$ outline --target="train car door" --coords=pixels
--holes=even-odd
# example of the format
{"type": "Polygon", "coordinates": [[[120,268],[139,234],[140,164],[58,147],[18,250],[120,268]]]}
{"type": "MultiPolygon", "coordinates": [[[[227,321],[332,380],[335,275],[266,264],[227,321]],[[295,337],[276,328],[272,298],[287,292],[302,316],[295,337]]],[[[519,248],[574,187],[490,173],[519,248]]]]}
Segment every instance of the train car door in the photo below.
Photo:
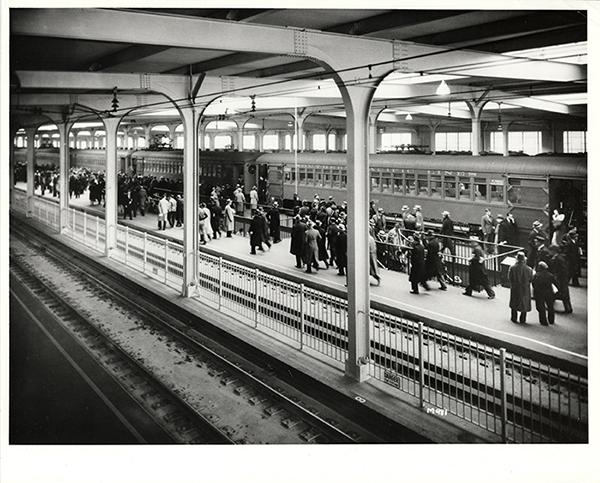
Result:
{"type": "Polygon", "coordinates": [[[256,185],[258,189],[259,197],[259,202],[264,204],[268,203],[270,197],[269,193],[268,168],[268,164],[259,164],[258,167],[256,185]]]}
{"type": "Polygon", "coordinates": [[[282,201],[284,196],[284,189],[283,185],[284,179],[284,165],[278,166],[271,165],[268,169],[268,174],[267,178],[268,184],[268,193],[269,199],[274,198],[277,200],[282,201]]]}
{"type": "Polygon", "coordinates": [[[576,227],[580,230],[584,229],[587,225],[587,186],[585,180],[551,178],[549,184],[550,189],[549,198],[549,213],[550,217],[554,209],[565,214],[565,218],[568,224],[576,227]]]}

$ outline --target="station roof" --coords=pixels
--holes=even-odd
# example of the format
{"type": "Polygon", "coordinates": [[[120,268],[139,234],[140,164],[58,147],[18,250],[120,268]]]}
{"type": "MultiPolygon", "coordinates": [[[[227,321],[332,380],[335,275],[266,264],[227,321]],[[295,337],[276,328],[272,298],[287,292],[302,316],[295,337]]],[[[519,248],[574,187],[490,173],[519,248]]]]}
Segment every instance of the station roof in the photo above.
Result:
{"type": "MultiPolygon", "coordinates": [[[[232,49],[237,44],[224,37],[219,43],[219,30],[228,25],[252,25],[266,39],[282,30],[326,33],[337,41],[347,38],[369,45],[376,39],[391,41],[408,59],[412,46],[437,49],[436,59],[445,58],[446,62],[423,62],[418,59],[403,65],[380,85],[375,94],[373,110],[378,113],[378,122],[410,128],[437,122],[470,127],[470,114],[464,100],[486,97],[483,121],[496,122],[499,116],[507,122],[533,126],[556,122],[585,128],[587,117],[587,13],[580,10],[432,10],[330,9],[11,9],[10,62],[13,106],[26,104],[25,99],[45,94],[91,95],[108,93],[110,89],[93,87],[86,82],[86,76],[79,76],[80,86],[73,82],[58,83],[51,73],[100,74],[119,88],[119,74],[201,75],[228,80],[242,78],[273,86],[269,93],[263,89],[254,99],[254,110],[248,96],[228,96],[225,90],[219,103],[210,105],[205,114],[232,118],[251,115],[285,126],[294,107],[313,113],[310,118],[311,126],[344,126],[345,111],[340,94],[328,70],[313,60],[292,55],[280,55],[267,51],[232,49]],[[182,32],[195,25],[206,32],[207,41],[186,44],[174,31],[180,24],[182,32]],[[443,80],[451,90],[448,96],[437,96],[435,90],[443,80]],[[456,61],[457,53],[468,53],[472,62],[456,61]],[[148,25],[165,26],[147,35],[148,25]],[[546,67],[537,73],[532,60],[546,67]],[[128,30],[121,28],[126,18],[128,30]],[[413,120],[405,120],[409,112],[413,120]]],[[[177,112],[162,105],[138,114],[136,122],[162,122],[177,117],[177,112]]],[[[55,107],[72,104],[57,96],[54,101],[38,97],[37,106],[55,107]]],[[[357,63],[364,64],[366,60],[357,55],[357,63]]]]}

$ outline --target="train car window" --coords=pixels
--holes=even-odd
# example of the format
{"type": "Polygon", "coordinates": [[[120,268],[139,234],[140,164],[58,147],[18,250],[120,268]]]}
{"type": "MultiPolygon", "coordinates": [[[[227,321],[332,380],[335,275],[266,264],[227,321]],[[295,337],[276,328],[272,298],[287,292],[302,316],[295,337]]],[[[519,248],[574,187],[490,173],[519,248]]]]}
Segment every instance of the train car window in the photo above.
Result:
{"type": "Polygon", "coordinates": [[[487,180],[484,178],[474,178],[474,200],[483,202],[487,201],[487,180]]]}
{"type": "Polygon", "coordinates": [[[455,199],[456,197],[456,178],[453,176],[445,176],[443,181],[444,185],[443,190],[444,188],[444,197],[447,199],[455,199]]]}
{"type": "Polygon", "coordinates": [[[437,175],[433,174],[431,175],[430,176],[430,195],[435,198],[441,198],[442,186],[442,180],[441,175],[437,175]]]}
{"type": "Polygon", "coordinates": [[[372,169],[370,171],[371,186],[371,190],[379,190],[380,186],[380,172],[372,169]]]}
{"type": "Polygon", "coordinates": [[[493,203],[504,203],[504,184],[494,184],[495,180],[491,180],[489,188],[490,188],[490,201],[493,203]]]}
{"type": "Polygon", "coordinates": [[[404,194],[403,175],[399,173],[394,173],[393,184],[393,189],[394,193],[399,194],[404,194]]]}
{"type": "Polygon", "coordinates": [[[344,188],[347,186],[347,172],[344,168],[342,171],[341,169],[341,187],[344,188]]]}
{"type": "Polygon", "coordinates": [[[428,183],[428,175],[426,174],[419,174],[418,173],[417,178],[418,195],[425,195],[425,196],[429,194],[428,183]]]}
{"type": "Polygon", "coordinates": [[[306,184],[314,184],[314,168],[312,167],[307,167],[306,170],[306,184]]]}
{"type": "Polygon", "coordinates": [[[507,198],[510,203],[514,205],[529,206],[543,206],[548,203],[547,184],[546,180],[540,179],[519,179],[511,178],[509,181],[509,186],[507,190],[507,198]]]}
{"type": "Polygon", "coordinates": [[[292,179],[292,173],[290,170],[286,169],[284,173],[284,179],[286,183],[289,183],[292,179]]]}
{"type": "Polygon", "coordinates": [[[412,173],[406,173],[405,176],[406,181],[405,184],[405,194],[408,195],[416,196],[417,192],[416,183],[416,175],[412,173]]]}
{"type": "Polygon", "coordinates": [[[306,168],[302,167],[300,168],[299,169],[299,183],[302,184],[306,184],[306,168]]]}
{"type": "Polygon", "coordinates": [[[318,167],[316,168],[315,169],[315,184],[318,186],[323,186],[323,172],[322,168],[318,167]]]}
{"type": "Polygon", "coordinates": [[[471,200],[471,178],[467,177],[459,177],[458,186],[459,195],[459,199],[471,200]]]}
{"type": "Polygon", "coordinates": [[[340,170],[337,168],[333,168],[332,171],[332,186],[337,188],[338,186],[339,188],[340,180],[340,170]]]}
{"type": "Polygon", "coordinates": [[[381,183],[381,187],[384,192],[391,192],[392,190],[392,173],[388,172],[383,172],[382,174],[381,183]]]}
{"type": "Polygon", "coordinates": [[[330,187],[331,185],[331,169],[329,168],[324,168],[323,173],[323,185],[327,187],[330,187]]]}

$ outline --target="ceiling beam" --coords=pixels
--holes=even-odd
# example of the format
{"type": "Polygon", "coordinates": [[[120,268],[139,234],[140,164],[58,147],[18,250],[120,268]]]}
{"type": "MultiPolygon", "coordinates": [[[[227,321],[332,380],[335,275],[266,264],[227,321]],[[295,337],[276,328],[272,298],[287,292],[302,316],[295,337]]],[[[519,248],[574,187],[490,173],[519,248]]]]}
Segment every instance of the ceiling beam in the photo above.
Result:
{"type": "Polygon", "coordinates": [[[274,66],[256,69],[240,73],[239,75],[245,77],[256,77],[260,78],[269,77],[276,77],[296,72],[314,69],[319,69],[325,71],[319,65],[309,60],[303,60],[301,61],[293,62],[274,66]]]}
{"type": "Polygon", "coordinates": [[[384,30],[436,20],[465,13],[467,11],[451,10],[392,10],[380,14],[356,21],[340,24],[324,29],[324,31],[328,32],[353,35],[364,35],[384,30]]]}
{"type": "Polygon", "coordinates": [[[273,57],[269,54],[255,53],[241,52],[237,53],[229,54],[212,59],[164,71],[165,74],[184,74],[191,71],[195,73],[202,72],[208,72],[234,65],[238,65],[273,57]]]}
{"type": "Polygon", "coordinates": [[[42,36],[138,44],[159,44],[172,47],[195,48],[233,52],[253,52],[314,58],[328,64],[334,68],[364,67],[368,64],[390,61],[398,49],[400,68],[405,72],[427,72],[436,70],[467,75],[567,82],[587,79],[587,71],[585,66],[533,60],[514,60],[501,55],[474,51],[460,50],[449,52],[443,48],[409,42],[396,43],[392,41],[254,24],[218,21],[199,18],[174,17],[137,12],[100,9],[21,9],[11,15],[11,30],[14,35],[42,36]]]}
{"type": "Polygon", "coordinates": [[[99,58],[80,67],[88,71],[94,72],[107,70],[122,64],[139,60],[161,52],[169,49],[169,47],[154,45],[133,45],[117,52],[99,58]]]}
{"type": "Polygon", "coordinates": [[[460,46],[469,44],[474,46],[479,43],[483,43],[489,38],[512,35],[520,36],[562,26],[574,24],[586,24],[586,17],[577,13],[549,11],[541,11],[530,14],[497,21],[481,23],[482,24],[451,30],[443,31],[428,35],[413,37],[407,40],[427,44],[460,46]]]}

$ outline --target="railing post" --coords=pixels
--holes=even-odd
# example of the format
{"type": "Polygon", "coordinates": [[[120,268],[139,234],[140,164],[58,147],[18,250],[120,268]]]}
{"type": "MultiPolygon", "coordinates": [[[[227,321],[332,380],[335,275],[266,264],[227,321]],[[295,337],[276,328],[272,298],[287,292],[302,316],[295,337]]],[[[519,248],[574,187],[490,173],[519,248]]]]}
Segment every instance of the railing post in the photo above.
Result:
{"type": "Polygon", "coordinates": [[[418,322],[418,348],[419,370],[419,392],[420,408],[423,409],[424,407],[424,387],[425,383],[424,376],[424,372],[423,345],[423,329],[424,325],[423,322],[418,322]]]}
{"type": "Polygon", "coordinates": [[[143,241],[143,273],[146,273],[147,253],[147,232],[144,232],[143,241]]]}
{"type": "Polygon", "coordinates": [[[219,310],[221,310],[222,304],[223,284],[222,279],[222,275],[223,265],[222,267],[223,258],[219,256],[218,263],[218,284],[219,282],[218,291],[218,302],[219,310]]]}
{"type": "Polygon", "coordinates": [[[507,441],[507,412],[506,377],[506,349],[501,347],[500,352],[500,371],[501,375],[500,379],[501,401],[501,432],[502,440],[505,444],[507,441]]]}
{"type": "Polygon", "coordinates": [[[129,228],[127,225],[125,228],[125,263],[127,266],[128,262],[128,258],[129,242],[129,228]]]}
{"type": "Polygon", "coordinates": [[[167,238],[165,241],[164,257],[165,261],[165,277],[164,281],[166,285],[168,281],[168,265],[169,267],[168,260],[168,247],[169,241],[167,238]]]}
{"type": "Polygon", "coordinates": [[[95,243],[96,249],[99,249],[99,218],[100,217],[96,216],[96,226],[95,239],[95,243]]]}
{"type": "Polygon", "coordinates": [[[259,273],[260,273],[258,268],[256,268],[255,271],[255,328],[258,327],[259,317],[259,273]]]}
{"type": "Polygon", "coordinates": [[[300,306],[300,350],[303,350],[304,342],[305,323],[304,310],[305,286],[302,282],[300,285],[300,300],[299,298],[300,306]]]}
{"type": "Polygon", "coordinates": [[[87,237],[87,213],[83,212],[83,223],[84,229],[83,227],[84,235],[84,244],[86,245],[88,244],[87,237]]]}

